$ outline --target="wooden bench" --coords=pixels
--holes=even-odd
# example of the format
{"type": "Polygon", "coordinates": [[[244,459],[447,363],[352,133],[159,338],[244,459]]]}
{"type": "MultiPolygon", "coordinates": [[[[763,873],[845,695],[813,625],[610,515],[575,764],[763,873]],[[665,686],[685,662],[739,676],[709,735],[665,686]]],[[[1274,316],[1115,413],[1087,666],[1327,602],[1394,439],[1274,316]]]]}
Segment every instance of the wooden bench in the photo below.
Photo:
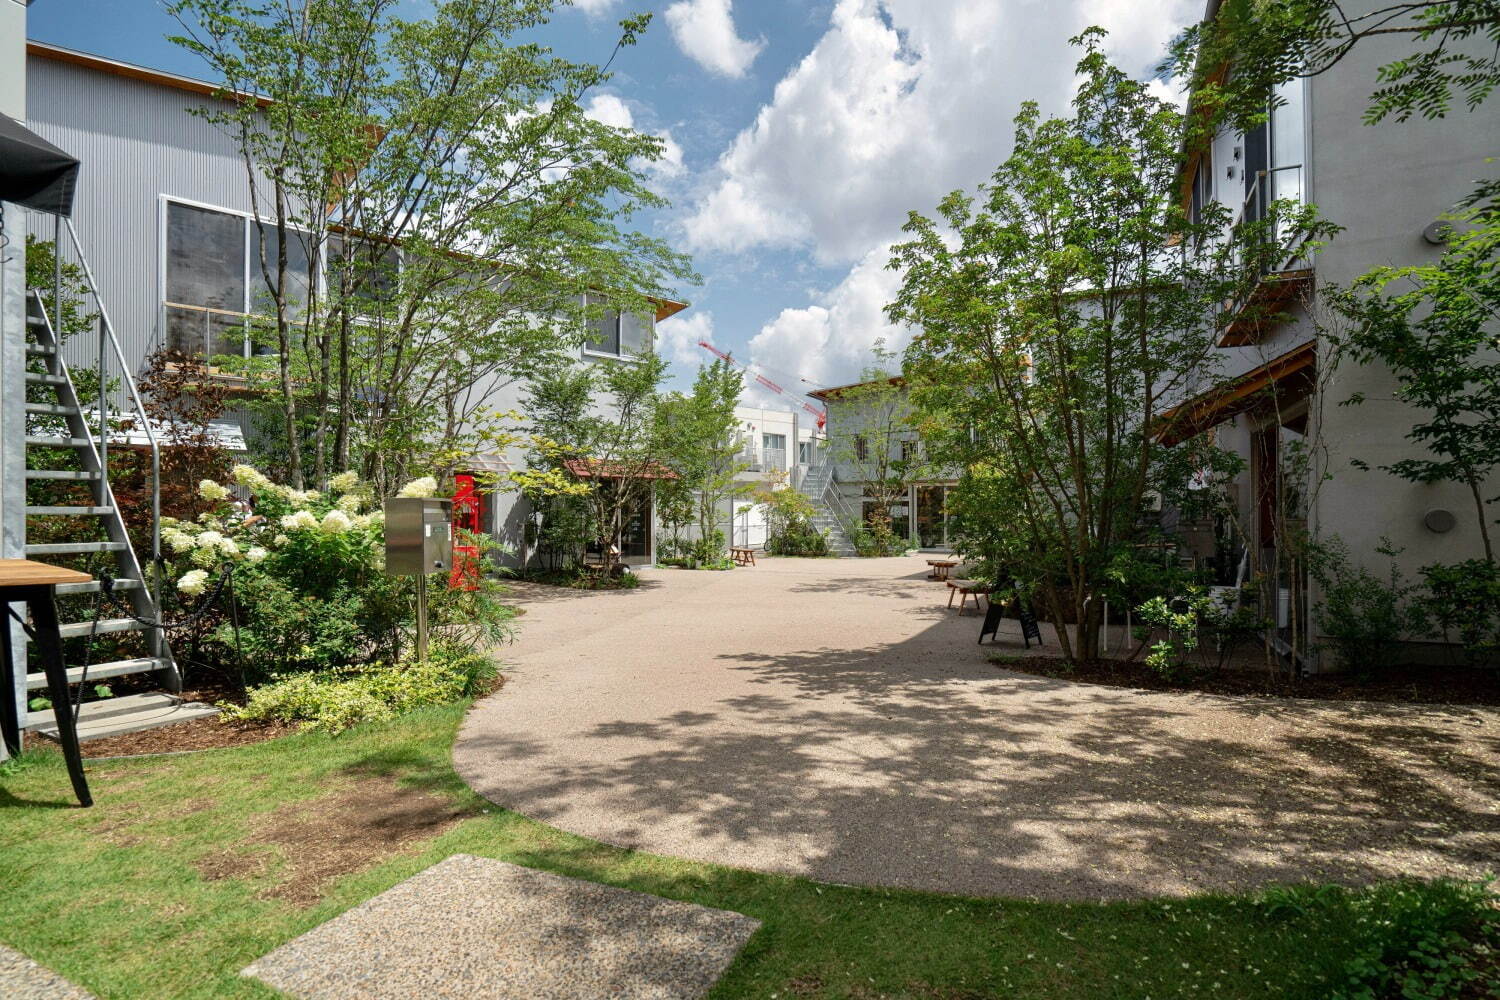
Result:
{"type": "Polygon", "coordinates": [[[928,575],[929,579],[944,582],[948,581],[951,570],[959,564],[956,560],[928,559],[927,564],[932,568],[928,575]]]}
{"type": "Polygon", "coordinates": [[[977,581],[955,580],[948,580],[949,593],[948,608],[953,608],[953,599],[956,593],[960,597],[959,614],[963,614],[969,597],[973,596],[976,613],[983,610],[980,602],[981,598],[987,596],[991,588],[977,581]]]}
{"type": "Polygon", "coordinates": [[[740,566],[756,566],[756,561],[753,547],[731,547],[730,551],[734,564],[740,566]]]}

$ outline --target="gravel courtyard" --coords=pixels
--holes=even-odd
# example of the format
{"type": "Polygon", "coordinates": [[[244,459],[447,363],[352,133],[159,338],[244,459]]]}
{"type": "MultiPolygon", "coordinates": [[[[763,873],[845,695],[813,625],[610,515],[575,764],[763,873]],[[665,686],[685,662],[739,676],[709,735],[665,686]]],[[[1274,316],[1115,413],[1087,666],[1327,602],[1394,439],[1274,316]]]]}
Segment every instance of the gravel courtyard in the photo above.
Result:
{"type": "Polygon", "coordinates": [[[979,618],[946,610],[946,588],[927,580],[922,558],[873,560],[763,559],[758,567],[727,572],[649,571],[636,591],[589,593],[521,584],[514,595],[525,611],[518,643],[502,652],[508,684],[473,708],[453,752],[458,772],[495,803],[585,836],[658,853],[837,882],[892,885],[968,894],[1092,900],[1237,888],[1308,879],[1356,882],[1403,875],[1472,877],[1500,869],[1500,711],[1147,693],[1062,682],[1004,671],[985,661],[989,652],[1021,650],[1019,627],[1008,620],[996,645],[976,646],[979,618]]]}

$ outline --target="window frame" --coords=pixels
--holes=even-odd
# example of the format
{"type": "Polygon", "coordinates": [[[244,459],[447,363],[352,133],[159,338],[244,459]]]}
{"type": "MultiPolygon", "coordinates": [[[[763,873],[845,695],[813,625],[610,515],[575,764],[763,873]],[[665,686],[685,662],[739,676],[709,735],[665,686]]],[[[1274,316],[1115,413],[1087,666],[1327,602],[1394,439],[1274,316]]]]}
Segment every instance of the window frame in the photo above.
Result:
{"type": "MultiPolygon", "coordinates": [[[[158,192],[158,237],[157,310],[160,341],[166,343],[166,310],[171,307],[205,311],[211,308],[171,301],[167,297],[169,252],[168,247],[170,205],[177,205],[239,218],[242,226],[242,250],[244,265],[244,282],[240,316],[243,330],[240,356],[247,359],[253,357],[249,331],[249,320],[256,316],[249,308],[253,299],[252,282],[264,283],[264,278],[252,264],[256,216],[254,212],[175,195],[158,192]]],[[[322,287],[326,277],[321,257],[316,273],[309,263],[309,290],[322,287]]],[[[307,235],[307,231],[290,225],[288,228],[307,235]]],[[[233,313],[233,310],[214,310],[216,314],[233,313]]]]}

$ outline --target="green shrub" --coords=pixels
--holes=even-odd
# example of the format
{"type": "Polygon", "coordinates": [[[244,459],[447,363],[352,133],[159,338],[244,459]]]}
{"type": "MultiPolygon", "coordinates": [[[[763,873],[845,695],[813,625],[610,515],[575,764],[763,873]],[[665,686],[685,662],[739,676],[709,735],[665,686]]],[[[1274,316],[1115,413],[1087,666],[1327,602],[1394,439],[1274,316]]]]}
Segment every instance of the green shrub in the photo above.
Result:
{"type": "Polygon", "coordinates": [[[275,677],[270,683],[251,689],[244,707],[222,703],[223,719],[309,723],[310,728],[337,733],[359,723],[385,720],[426,705],[454,702],[480,693],[498,673],[491,657],[453,646],[434,647],[426,663],[404,663],[393,665],[383,662],[275,677]]]}
{"type": "MultiPolygon", "coordinates": [[[[273,483],[253,468],[241,465],[232,470],[236,482],[252,499],[255,517],[247,518],[228,487],[206,479],[198,488],[208,510],[195,521],[162,520],[167,571],[184,606],[197,602],[226,568],[232,568],[239,626],[222,614],[198,656],[227,665],[237,661],[236,644],[252,681],[299,670],[326,671],[341,667],[401,659],[414,631],[414,578],[388,576],[384,571],[384,522],[374,495],[351,472],[333,477],[328,492],[292,490],[273,483]]],[[[507,639],[513,611],[498,600],[499,584],[481,572],[476,590],[452,589],[440,583],[432,588],[429,619],[434,632],[465,647],[484,647],[507,639]]],[[[409,484],[404,491],[430,495],[437,483],[428,478],[409,484]]],[[[463,539],[481,548],[481,558],[496,545],[485,535],[463,539]]]]}
{"type": "Polygon", "coordinates": [[[1382,579],[1352,562],[1346,545],[1337,538],[1319,545],[1310,567],[1321,588],[1321,597],[1312,610],[1336,660],[1344,669],[1366,674],[1378,666],[1389,665],[1404,635],[1426,631],[1425,617],[1416,599],[1417,588],[1405,580],[1394,558],[1398,553],[1383,541],[1378,551],[1390,559],[1389,577],[1382,579]]]}
{"type": "Polygon", "coordinates": [[[758,499],[766,506],[768,529],[765,551],[772,555],[788,556],[821,557],[829,554],[827,539],[811,522],[817,511],[812,501],[798,491],[790,488],[776,488],[760,495],[758,499]]]}
{"type": "Polygon", "coordinates": [[[1330,995],[1336,1000],[1451,1000],[1461,998],[1500,997],[1497,975],[1500,970],[1500,911],[1490,883],[1435,882],[1428,884],[1399,883],[1379,886],[1351,898],[1349,903],[1357,932],[1357,953],[1344,965],[1345,982],[1330,995]]]}
{"type": "Polygon", "coordinates": [[[1145,665],[1171,681],[1184,681],[1215,667],[1221,669],[1235,646],[1241,641],[1261,631],[1266,625],[1253,609],[1244,606],[1234,607],[1226,597],[1200,586],[1188,586],[1181,597],[1153,597],[1135,608],[1141,624],[1135,628],[1135,637],[1144,642],[1154,629],[1165,630],[1166,636],[1154,643],[1144,661],[1145,665]]]}
{"type": "Polygon", "coordinates": [[[1427,590],[1423,605],[1446,636],[1457,635],[1469,660],[1493,663],[1500,655],[1500,566],[1483,559],[1473,559],[1451,565],[1436,564],[1423,567],[1421,571],[1427,590]]]}

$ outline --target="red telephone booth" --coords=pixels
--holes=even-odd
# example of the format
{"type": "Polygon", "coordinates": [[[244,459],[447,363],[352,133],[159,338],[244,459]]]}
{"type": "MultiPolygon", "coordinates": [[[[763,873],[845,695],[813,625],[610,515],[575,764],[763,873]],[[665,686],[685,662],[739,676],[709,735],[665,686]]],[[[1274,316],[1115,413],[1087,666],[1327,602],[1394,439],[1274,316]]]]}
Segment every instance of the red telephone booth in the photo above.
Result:
{"type": "Polygon", "coordinates": [[[454,527],[453,564],[450,576],[450,587],[471,590],[478,590],[480,573],[480,548],[473,537],[483,532],[484,499],[472,474],[457,474],[455,478],[456,489],[452,501],[452,522],[454,527]]]}

